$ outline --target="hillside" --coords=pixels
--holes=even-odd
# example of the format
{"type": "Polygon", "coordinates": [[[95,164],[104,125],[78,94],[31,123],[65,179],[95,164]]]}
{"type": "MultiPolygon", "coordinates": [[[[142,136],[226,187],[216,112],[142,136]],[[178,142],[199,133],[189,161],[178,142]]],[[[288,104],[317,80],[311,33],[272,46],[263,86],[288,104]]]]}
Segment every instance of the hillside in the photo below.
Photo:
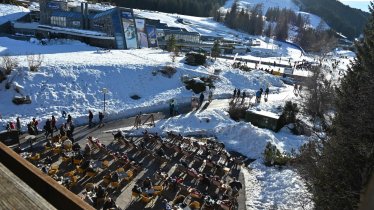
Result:
{"type": "Polygon", "coordinates": [[[211,0],[207,1],[195,0],[125,0],[127,1],[121,0],[111,0],[118,6],[134,8],[151,10],[170,13],[175,13],[195,16],[206,17],[211,16],[212,11],[216,10],[225,3],[225,0],[211,0]]]}
{"type": "Polygon", "coordinates": [[[369,14],[358,9],[355,9],[345,5],[338,1],[334,0],[294,0],[296,4],[300,6],[301,10],[309,12],[315,14],[319,16],[326,21],[328,25],[338,32],[342,33],[346,36],[351,40],[359,36],[362,32],[367,22],[369,14]]]}

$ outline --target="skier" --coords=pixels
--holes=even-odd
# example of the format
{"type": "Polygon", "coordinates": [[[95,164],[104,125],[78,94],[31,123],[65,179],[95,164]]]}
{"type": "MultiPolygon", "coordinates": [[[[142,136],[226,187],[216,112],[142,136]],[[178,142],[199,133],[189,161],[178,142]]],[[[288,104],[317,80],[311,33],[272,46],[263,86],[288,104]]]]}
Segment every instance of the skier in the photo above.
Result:
{"type": "Polygon", "coordinates": [[[238,89],[237,94],[237,98],[240,98],[240,89],[238,89]]]}
{"type": "Polygon", "coordinates": [[[236,96],[236,93],[237,91],[235,87],[233,94],[233,98],[237,97],[236,96]]]}

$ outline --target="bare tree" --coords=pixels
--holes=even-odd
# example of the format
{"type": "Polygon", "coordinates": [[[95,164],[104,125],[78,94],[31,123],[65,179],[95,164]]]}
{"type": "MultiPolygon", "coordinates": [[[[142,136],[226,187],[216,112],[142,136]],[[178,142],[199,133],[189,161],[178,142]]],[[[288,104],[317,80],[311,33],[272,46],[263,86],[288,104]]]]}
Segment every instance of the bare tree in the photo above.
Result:
{"type": "Polygon", "coordinates": [[[326,114],[329,110],[333,109],[334,105],[333,102],[335,98],[335,90],[333,85],[330,80],[326,79],[321,66],[317,66],[319,67],[314,67],[310,69],[314,74],[305,82],[306,88],[308,93],[305,98],[304,108],[306,112],[311,116],[315,124],[320,124],[324,130],[327,128],[326,119],[326,114]]]}
{"type": "Polygon", "coordinates": [[[27,58],[29,69],[32,72],[37,72],[42,63],[44,58],[43,55],[39,54],[37,55],[28,55],[27,58]]]}
{"type": "Polygon", "coordinates": [[[17,59],[15,58],[13,58],[9,56],[3,56],[1,61],[2,61],[1,65],[1,69],[5,75],[7,75],[11,74],[12,70],[13,70],[17,67],[19,63],[17,59]]]}

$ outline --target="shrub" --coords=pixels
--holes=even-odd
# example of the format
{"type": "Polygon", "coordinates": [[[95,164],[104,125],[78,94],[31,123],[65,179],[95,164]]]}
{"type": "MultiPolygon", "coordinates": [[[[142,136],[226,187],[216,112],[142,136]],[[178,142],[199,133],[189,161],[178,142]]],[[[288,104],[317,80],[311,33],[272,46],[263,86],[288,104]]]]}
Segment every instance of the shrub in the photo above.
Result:
{"type": "Polygon", "coordinates": [[[2,60],[1,68],[4,74],[7,75],[11,74],[12,70],[13,70],[17,67],[19,62],[18,61],[16,58],[13,58],[8,56],[4,56],[3,55],[2,60]]]}
{"type": "Polygon", "coordinates": [[[43,61],[43,56],[39,54],[40,55],[28,55],[27,58],[29,69],[32,72],[37,72],[43,61]]]}
{"type": "Polygon", "coordinates": [[[206,90],[206,84],[203,82],[198,81],[197,79],[192,79],[185,81],[186,88],[187,90],[191,90],[196,94],[198,94],[206,90]]]}
{"type": "Polygon", "coordinates": [[[265,163],[263,163],[267,166],[272,166],[276,165],[283,166],[290,162],[291,160],[292,159],[290,154],[283,153],[283,154],[277,149],[275,145],[273,145],[269,142],[268,142],[265,148],[264,153],[264,159],[265,163]]]}
{"type": "Polygon", "coordinates": [[[5,74],[0,70],[0,83],[5,80],[7,79],[5,78],[7,78],[5,74]]]}
{"type": "Polygon", "coordinates": [[[250,107],[248,107],[243,104],[232,101],[231,101],[229,105],[229,109],[228,111],[230,118],[236,121],[239,121],[240,119],[244,119],[246,114],[246,110],[250,107]]]}
{"type": "Polygon", "coordinates": [[[167,66],[163,67],[160,71],[162,74],[163,75],[169,78],[171,78],[176,72],[176,68],[171,66],[167,66]]]}
{"type": "Polygon", "coordinates": [[[186,54],[186,58],[185,60],[186,64],[193,66],[204,65],[206,63],[206,59],[207,59],[206,55],[199,53],[193,52],[191,52],[186,54]]]}
{"type": "Polygon", "coordinates": [[[288,124],[297,122],[296,121],[296,116],[299,111],[299,108],[298,108],[296,103],[292,103],[291,101],[287,101],[284,107],[283,112],[278,121],[277,127],[276,131],[278,131],[283,127],[288,124]]]}

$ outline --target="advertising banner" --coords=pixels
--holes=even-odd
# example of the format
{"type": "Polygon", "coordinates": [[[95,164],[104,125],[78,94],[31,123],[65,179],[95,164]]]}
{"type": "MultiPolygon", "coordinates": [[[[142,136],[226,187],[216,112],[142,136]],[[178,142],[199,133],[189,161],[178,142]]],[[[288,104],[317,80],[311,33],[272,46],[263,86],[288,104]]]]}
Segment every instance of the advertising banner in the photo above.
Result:
{"type": "Polygon", "coordinates": [[[148,48],[148,41],[146,32],[145,21],[144,19],[135,19],[136,26],[138,39],[138,46],[142,48],[148,48]]]}
{"type": "Polygon", "coordinates": [[[147,31],[149,47],[151,48],[158,47],[157,39],[156,28],[156,27],[151,25],[147,25],[146,27],[147,31]]]}
{"type": "Polygon", "coordinates": [[[133,16],[131,12],[123,11],[122,14],[122,21],[124,30],[125,38],[127,49],[136,48],[138,48],[137,42],[136,31],[134,20],[133,16]]]}

